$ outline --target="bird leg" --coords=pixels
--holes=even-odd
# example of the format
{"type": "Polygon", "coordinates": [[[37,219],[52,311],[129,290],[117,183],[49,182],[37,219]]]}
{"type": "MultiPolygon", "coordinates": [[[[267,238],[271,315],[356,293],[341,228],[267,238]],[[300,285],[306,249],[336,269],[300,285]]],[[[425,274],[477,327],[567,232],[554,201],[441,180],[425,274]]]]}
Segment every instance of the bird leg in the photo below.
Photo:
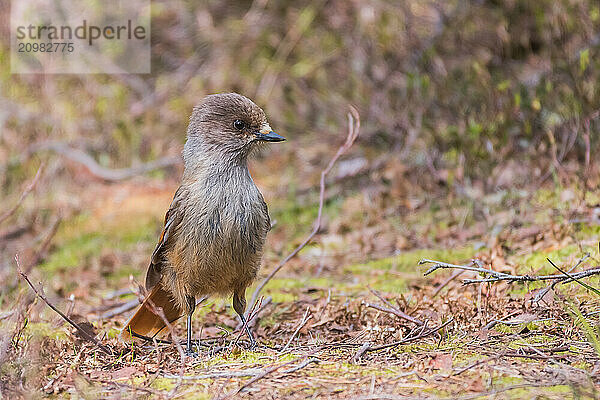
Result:
{"type": "Polygon", "coordinates": [[[254,349],[257,344],[252,333],[244,315],[246,306],[245,289],[240,292],[235,292],[233,296],[233,306],[236,312],[239,316],[246,333],[248,336],[250,343],[250,349],[254,349]]]}
{"type": "Polygon", "coordinates": [[[187,301],[188,305],[187,326],[187,344],[186,355],[193,357],[197,357],[197,353],[193,350],[192,343],[192,315],[195,309],[196,304],[195,297],[191,296],[186,296],[187,301]]]}

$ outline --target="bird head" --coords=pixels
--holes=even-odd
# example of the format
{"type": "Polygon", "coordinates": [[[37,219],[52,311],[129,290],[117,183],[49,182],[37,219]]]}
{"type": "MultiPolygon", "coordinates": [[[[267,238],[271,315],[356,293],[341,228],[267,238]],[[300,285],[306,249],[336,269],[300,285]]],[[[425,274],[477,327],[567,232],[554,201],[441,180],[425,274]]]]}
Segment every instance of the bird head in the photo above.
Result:
{"type": "Polygon", "coordinates": [[[194,108],[187,133],[187,140],[184,152],[184,158],[187,164],[189,157],[208,157],[215,156],[225,159],[236,159],[245,160],[250,153],[264,143],[285,141],[285,138],[273,132],[262,109],[246,97],[235,93],[209,95],[194,108]]]}

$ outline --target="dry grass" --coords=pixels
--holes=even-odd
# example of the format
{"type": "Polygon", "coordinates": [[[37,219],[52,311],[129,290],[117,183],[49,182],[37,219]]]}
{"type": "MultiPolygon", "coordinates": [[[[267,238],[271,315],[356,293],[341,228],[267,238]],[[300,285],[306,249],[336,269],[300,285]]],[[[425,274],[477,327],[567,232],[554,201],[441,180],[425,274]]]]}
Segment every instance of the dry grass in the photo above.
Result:
{"type": "MultiPolygon", "coordinates": [[[[448,398],[507,398],[580,399],[600,397],[600,298],[577,282],[551,287],[542,282],[490,282],[462,286],[462,279],[483,279],[473,271],[439,271],[424,278],[420,258],[464,265],[476,257],[495,272],[525,276],[556,274],[547,257],[562,270],[576,272],[600,266],[600,165],[597,148],[600,100],[600,11],[596,0],[478,2],[402,1],[253,2],[244,6],[214,1],[195,3],[153,1],[153,74],[143,76],[13,75],[0,68],[0,185],[0,391],[2,398],[338,398],[343,399],[448,398]],[[264,300],[252,322],[260,347],[248,351],[228,300],[212,299],[198,310],[194,321],[201,356],[181,362],[176,346],[163,342],[121,344],[116,338],[131,304],[181,172],[179,156],[190,109],[204,94],[233,90],[246,94],[264,107],[274,128],[288,138],[288,144],[251,162],[251,170],[269,205],[274,226],[268,237],[261,279],[285,265],[261,290],[264,300]],[[361,115],[361,137],[327,174],[327,191],[320,192],[319,177],[342,140],[348,103],[355,105],[361,115]],[[16,272],[15,254],[35,287],[43,287],[46,298],[110,350],[108,355],[81,337],[29,289],[16,272]]],[[[0,17],[8,21],[8,2],[0,3],[0,17]]],[[[8,60],[8,45],[1,42],[0,60],[8,60]]],[[[597,276],[580,280],[598,289],[597,276]]],[[[9,22],[0,25],[0,35],[7,38],[9,22]]],[[[175,336],[183,337],[183,326],[175,324],[175,336]]]]}

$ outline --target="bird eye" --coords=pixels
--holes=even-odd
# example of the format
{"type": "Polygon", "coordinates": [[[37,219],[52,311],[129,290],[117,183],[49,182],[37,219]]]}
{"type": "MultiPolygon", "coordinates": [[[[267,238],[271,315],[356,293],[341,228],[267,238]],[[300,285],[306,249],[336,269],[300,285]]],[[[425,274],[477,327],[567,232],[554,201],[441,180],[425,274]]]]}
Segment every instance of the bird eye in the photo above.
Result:
{"type": "Polygon", "coordinates": [[[245,128],[245,123],[243,121],[239,120],[235,120],[233,124],[234,128],[241,131],[242,130],[245,128]]]}

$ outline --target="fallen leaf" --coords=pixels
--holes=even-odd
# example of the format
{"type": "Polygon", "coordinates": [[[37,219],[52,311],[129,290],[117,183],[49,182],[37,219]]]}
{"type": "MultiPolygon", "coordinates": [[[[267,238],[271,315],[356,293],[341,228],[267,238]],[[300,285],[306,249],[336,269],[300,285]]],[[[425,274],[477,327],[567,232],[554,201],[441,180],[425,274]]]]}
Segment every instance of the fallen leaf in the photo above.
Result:
{"type": "Polygon", "coordinates": [[[133,366],[128,366],[112,372],[111,375],[111,379],[114,380],[118,380],[127,379],[131,377],[137,370],[137,368],[133,366]]]}
{"type": "Polygon", "coordinates": [[[432,369],[447,370],[452,368],[452,355],[450,354],[444,353],[440,353],[435,355],[432,359],[429,364],[432,369]]]}

